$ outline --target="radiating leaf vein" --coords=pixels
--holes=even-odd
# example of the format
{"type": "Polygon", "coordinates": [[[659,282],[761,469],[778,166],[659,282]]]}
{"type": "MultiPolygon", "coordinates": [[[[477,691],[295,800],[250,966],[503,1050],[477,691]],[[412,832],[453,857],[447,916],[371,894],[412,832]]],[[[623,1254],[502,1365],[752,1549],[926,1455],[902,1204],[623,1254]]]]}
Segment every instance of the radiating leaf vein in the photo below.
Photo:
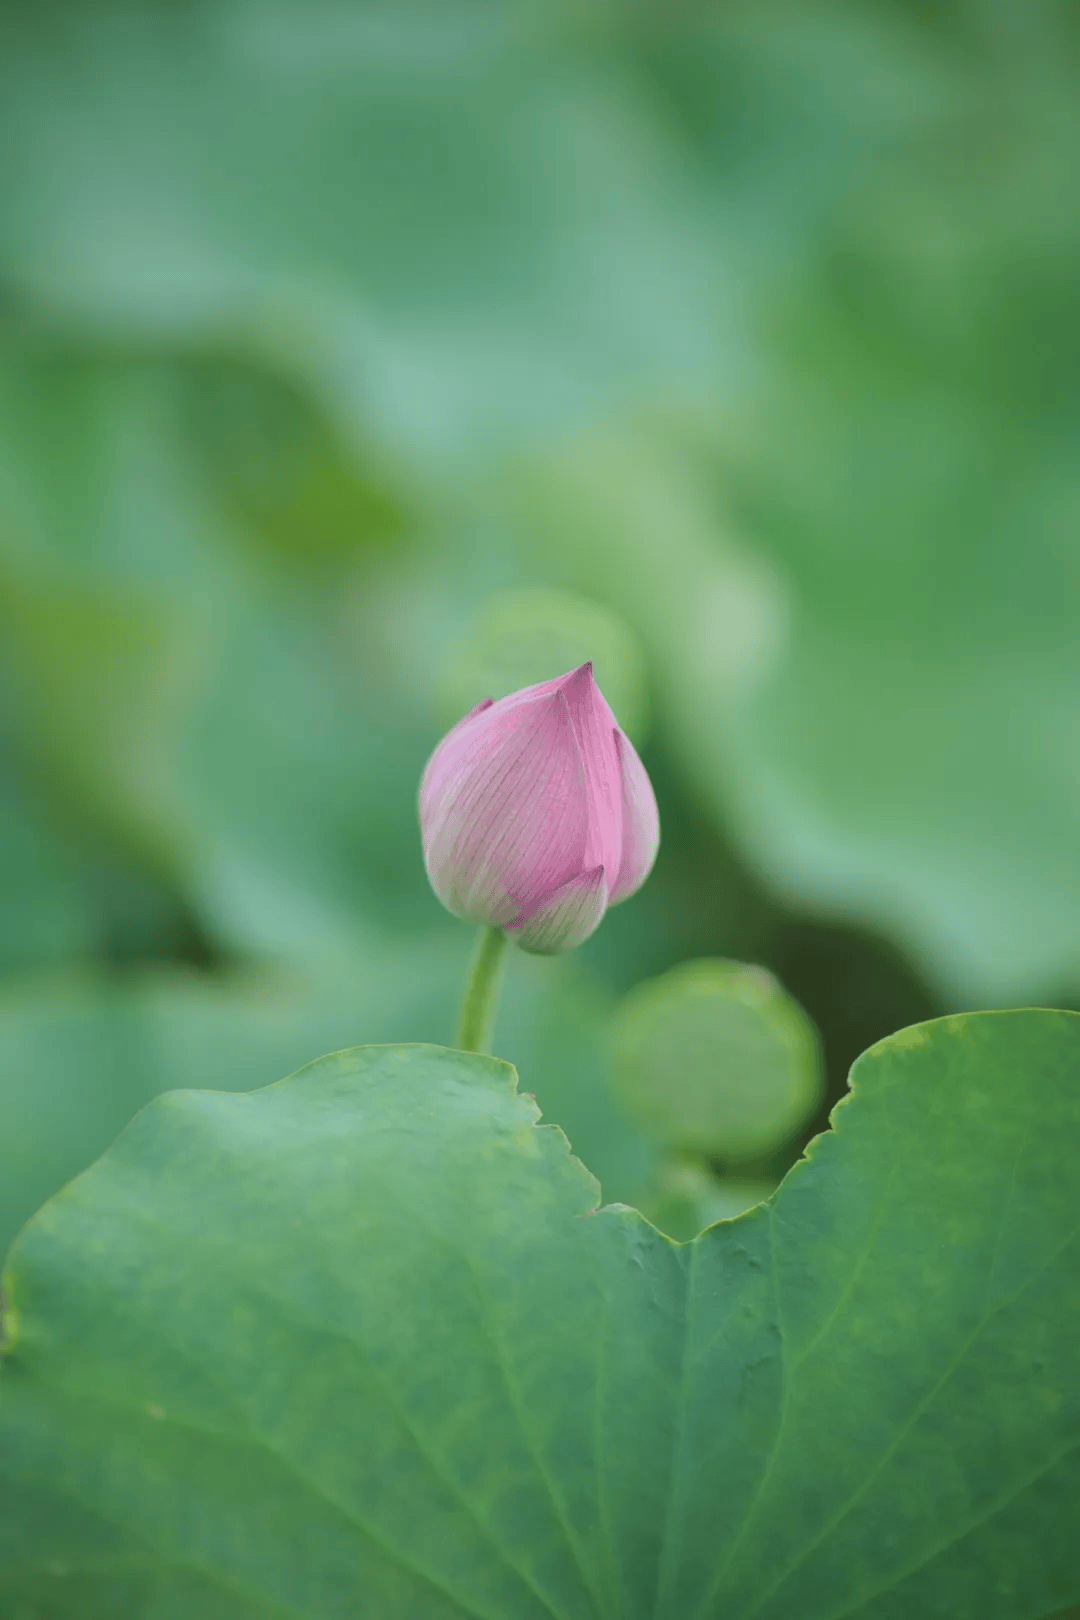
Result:
{"type": "Polygon", "coordinates": [[[741,1620],[750,1620],[847,1518],[867,1492],[876,1478],[896,1453],[957,1371],[991,1320],[1020,1299],[1056,1262],[1075,1240],[1080,1230],[1079,1226],[1054,1252],[1045,1264],[1032,1273],[1018,1289],[987,1311],[963,1342],[957,1354],[936,1383],[918,1404],[856,1490],[847,1499],[819,1533],[806,1544],[797,1557],[763,1593],[752,1607],[744,1611],[741,1620]]]}

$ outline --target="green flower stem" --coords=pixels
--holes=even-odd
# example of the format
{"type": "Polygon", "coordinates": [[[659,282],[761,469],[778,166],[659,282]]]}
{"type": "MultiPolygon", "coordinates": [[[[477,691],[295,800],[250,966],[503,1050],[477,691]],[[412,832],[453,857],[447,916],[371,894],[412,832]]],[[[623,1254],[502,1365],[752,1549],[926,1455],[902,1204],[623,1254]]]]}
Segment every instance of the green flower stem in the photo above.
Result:
{"type": "Polygon", "coordinates": [[[505,937],[497,927],[485,927],[479,936],[468,986],[462,1008],[458,1047],[465,1051],[483,1052],[487,1050],[492,1034],[500,986],[502,962],[506,944],[505,937]]]}

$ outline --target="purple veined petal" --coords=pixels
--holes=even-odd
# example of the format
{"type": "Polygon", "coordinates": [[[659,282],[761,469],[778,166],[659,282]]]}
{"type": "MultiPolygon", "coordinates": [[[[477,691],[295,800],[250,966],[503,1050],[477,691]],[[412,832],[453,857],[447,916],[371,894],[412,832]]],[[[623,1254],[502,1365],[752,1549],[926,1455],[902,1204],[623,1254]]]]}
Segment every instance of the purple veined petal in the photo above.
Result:
{"type": "Polygon", "coordinates": [[[557,692],[567,677],[563,676],[533,686],[520,689],[497,700],[483,699],[447,732],[431,755],[422,777],[418,799],[421,824],[428,814],[429,802],[440,793],[443,783],[452,776],[461,757],[469,745],[469,741],[482,724],[484,728],[512,710],[557,692]]]}
{"type": "Polygon", "coordinates": [[[567,701],[584,762],[590,807],[589,834],[584,858],[586,867],[603,866],[608,873],[619,871],[622,846],[622,791],[620,761],[615,739],[616,721],[594,680],[592,662],[588,661],[561,680],[560,687],[567,701]]]}
{"type": "Polygon", "coordinates": [[[597,867],[572,878],[546,897],[525,922],[513,921],[504,931],[521,949],[536,954],[552,954],[575,948],[593,933],[601,921],[607,908],[607,889],[603,867],[597,867]]]}
{"type": "Polygon", "coordinates": [[[433,888],[446,907],[467,921],[502,926],[518,916],[529,916],[541,899],[581,871],[588,829],[588,800],[584,767],[565,698],[557,690],[549,696],[500,711],[497,704],[435,751],[446,756],[437,764],[433,755],[422,794],[421,816],[425,861],[433,888]]]}
{"type": "MultiPolygon", "coordinates": [[[[497,700],[483,699],[448,731],[437,746],[425,767],[418,798],[421,821],[426,816],[428,800],[439,791],[443,781],[452,774],[458,760],[467,746],[466,732],[470,737],[477,728],[474,724],[483,716],[485,726],[514,709],[566,688],[575,708],[583,708],[573,684],[577,677],[585,691],[581,694],[596,705],[606,718],[606,732],[616,725],[615,719],[592,678],[592,661],[578,669],[552,679],[514,691],[497,700]]],[[[611,851],[608,864],[610,871],[615,869],[617,851],[611,851]]]]}
{"type": "Polygon", "coordinates": [[[428,760],[421,781],[418,798],[420,819],[423,824],[431,796],[435,794],[461,754],[465,730],[473,722],[493,708],[493,700],[488,697],[483,699],[450,729],[441,740],[428,760]]]}
{"type": "Polygon", "coordinates": [[[622,855],[617,877],[610,894],[609,905],[617,904],[637,891],[649,875],[658,851],[660,835],[658,811],[650,780],[633,746],[621,731],[616,728],[614,738],[620,761],[622,786],[622,855]]]}

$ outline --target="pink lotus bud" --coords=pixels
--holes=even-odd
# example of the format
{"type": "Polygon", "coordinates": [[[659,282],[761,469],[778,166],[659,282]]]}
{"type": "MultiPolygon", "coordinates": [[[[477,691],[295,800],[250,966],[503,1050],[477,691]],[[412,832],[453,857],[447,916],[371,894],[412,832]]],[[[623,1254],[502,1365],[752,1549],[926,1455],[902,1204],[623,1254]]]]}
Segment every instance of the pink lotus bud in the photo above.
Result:
{"type": "Polygon", "coordinates": [[[659,842],[658,812],[648,775],[594,681],[591,661],[560,678],[520,690],[494,703],[486,698],[447,734],[429,759],[420,787],[419,810],[426,867],[434,890],[449,911],[470,922],[497,926],[525,950],[548,955],[577,946],[597,928],[608,906],[627,898],[643,884],[654,862],[659,842]]]}

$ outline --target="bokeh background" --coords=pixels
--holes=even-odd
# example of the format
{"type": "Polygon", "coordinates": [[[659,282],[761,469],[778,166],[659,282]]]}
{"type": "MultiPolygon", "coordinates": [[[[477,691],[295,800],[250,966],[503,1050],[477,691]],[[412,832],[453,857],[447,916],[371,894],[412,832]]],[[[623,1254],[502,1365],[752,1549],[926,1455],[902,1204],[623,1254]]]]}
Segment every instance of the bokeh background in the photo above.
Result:
{"type": "MultiPolygon", "coordinates": [[[[654,878],[572,958],[513,960],[495,1042],[613,1196],[630,1198],[649,1176],[653,1147],[619,1111],[605,1082],[611,1010],[638,983],[701,956],[763,964],[803,1006],[822,1035],[831,1104],[859,1050],[905,1023],[952,1009],[1077,1001],[1080,979],[1080,21],[1066,0],[661,3],[257,0],[6,0],[0,18],[0,1241],[161,1088],[252,1087],[343,1044],[452,1037],[472,939],[428,891],[414,822],[416,781],[441,730],[481,696],[556,673],[588,657],[654,777],[665,836],[654,878]]],[[[776,1174],[806,1133],[754,1174],[776,1174]]]]}

